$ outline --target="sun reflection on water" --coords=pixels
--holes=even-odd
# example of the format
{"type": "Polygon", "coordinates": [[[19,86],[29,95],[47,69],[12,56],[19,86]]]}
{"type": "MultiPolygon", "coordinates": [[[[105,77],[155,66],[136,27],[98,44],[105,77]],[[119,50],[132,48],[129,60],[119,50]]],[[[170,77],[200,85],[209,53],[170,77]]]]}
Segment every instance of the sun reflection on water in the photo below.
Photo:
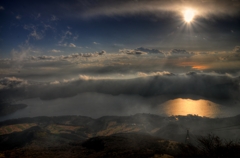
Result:
{"type": "Polygon", "coordinates": [[[171,116],[172,115],[186,115],[190,114],[194,115],[210,117],[216,117],[219,113],[220,112],[219,105],[207,100],[201,100],[203,99],[197,100],[187,99],[177,98],[179,99],[170,100],[162,104],[161,106],[167,115],[171,116]]]}

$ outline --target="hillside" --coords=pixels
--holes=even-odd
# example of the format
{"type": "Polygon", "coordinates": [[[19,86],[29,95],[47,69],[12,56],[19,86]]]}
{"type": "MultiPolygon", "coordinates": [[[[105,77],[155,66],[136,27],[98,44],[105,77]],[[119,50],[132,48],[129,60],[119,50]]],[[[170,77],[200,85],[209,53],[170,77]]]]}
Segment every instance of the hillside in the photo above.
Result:
{"type": "Polygon", "coordinates": [[[224,131],[224,128],[219,127],[227,127],[237,125],[240,119],[240,116],[225,118],[209,119],[211,118],[200,117],[191,115],[187,116],[180,116],[164,117],[156,115],[144,114],[137,114],[130,116],[107,116],[96,119],[93,119],[89,117],[79,116],[44,117],[24,118],[0,122],[0,149],[2,156],[8,157],[14,157],[14,154],[21,155],[20,157],[37,157],[35,154],[39,154],[39,157],[52,157],[55,153],[68,156],[69,154],[73,157],[119,157],[130,157],[134,155],[138,157],[159,157],[164,154],[169,156],[177,156],[180,151],[180,148],[185,141],[188,128],[189,132],[190,142],[194,143],[199,135],[205,135],[211,132],[221,136],[223,138],[235,140],[239,138],[238,129],[224,131]],[[40,154],[42,151],[45,155],[40,154]],[[218,128],[222,130],[214,130],[218,128]]]}

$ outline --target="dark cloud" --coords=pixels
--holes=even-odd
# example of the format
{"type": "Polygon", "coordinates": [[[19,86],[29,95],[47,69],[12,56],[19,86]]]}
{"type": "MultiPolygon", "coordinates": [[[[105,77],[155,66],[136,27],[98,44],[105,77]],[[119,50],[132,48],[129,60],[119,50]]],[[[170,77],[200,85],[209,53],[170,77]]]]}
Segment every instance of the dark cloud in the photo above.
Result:
{"type": "MultiPolygon", "coordinates": [[[[110,0],[106,0],[102,1],[95,1],[92,3],[88,3],[87,8],[82,14],[83,16],[88,17],[98,16],[100,15],[109,16],[120,15],[125,16],[126,14],[131,15],[135,14],[139,14],[143,12],[147,13],[158,14],[161,16],[160,12],[176,12],[177,14],[181,14],[181,11],[189,7],[195,8],[198,12],[197,11],[197,16],[205,17],[206,18],[210,15],[221,16],[225,14],[229,15],[233,15],[239,13],[240,3],[239,1],[233,1],[223,0],[219,1],[217,0],[195,1],[176,0],[172,1],[161,0],[155,1],[157,0],[151,0],[147,1],[143,0],[134,1],[130,0],[120,1],[114,0],[108,1],[110,0]]],[[[82,4],[84,3],[80,4],[78,5],[84,5],[82,4]]]]}
{"type": "Polygon", "coordinates": [[[149,53],[158,54],[166,55],[165,54],[163,51],[157,49],[153,49],[149,48],[140,47],[135,49],[137,51],[141,51],[149,53]]]}
{"type": "Polygon", "coordinates": [[[72,0],[67,1],[61,0],[55,0],[43,4],[41,0],[37,0],[34,4],[30,3],[27,1],[23,1],[22,3],[25,9],[29,10],[33,9],[37,12],[44,10],[48,16],[51,15],[50,20],[56,20],[60,16],[61,19],[64,18],[94,17],[99,16],[114,16],[119,15],[121,16],[138,14],[145,13],[151,13],[151,14],[163,16],[165,14],[161,14],[161,12],[176,12],[180,14],[181,11],[187,7],[192,7],[198,10],[200,16],[206,17],[207,15],[212,14],[217,16],[221,16],[225,14],[229,15],[233,15],[239,12],[239,4],[240,2],[236,0],[232,1],[228,0],[206,0],[202,1],[188,0],[173,0],[169,1],[163,0],[139,0],[135,1],[131,0],[126,0],[122,1],[116,0],[90,0],[92,1],[84,0],[80,1],[72,0]],[[58,15],[58,17],[55,16],[58,15]]]}
{"type": "Polygon", "coordinates": [[[108,53],[104,50],[101,51],[97,53],[100,55],[104,55],[108,53]]]}
{"type": "Polygon", "coordinates": [[[145,55],[148,53],[146,52],[134,49],[122,49],[118,51],[120,52],[118,53],[121,53],[129,55],[145,55]]]}
{"type": "Polygon", "coordinates": [[[233,51],[235,53],[240,53],[240,46],[236,46],[233,51]]]}
{"type": "MultiPolygon", "coordinates": [[[[51,60],[55,58],[56,57],[50,56],[42,55],[44,56],[41,56],[37,57],[38,59],[45,60],[51,60]]],[[[31,59],[36,59],[36,57],[31,57],[31,59]]]]}
{"type": "Polygon", "coordinates": [[[93,78],[86,76],[80,76],[79,79],[74,80],[65,82],[57,81],[53,84],[54,83],[36,83],[24,88],[18,86],[12,85],[10,89],[5,88],[1,89],[1,101],[4,101],[4,99],[9,99],[20,98],[25,99],[31,97],[39,97],[44,100],[49,100],[58,98],[62,98],[74,96],[80,93],[91,92],[108,94],[115,95],[139,95],[144,97],[148,97],[164,95],[172,96],[176,95],[180,95],[189,94],[201,96],[210,99],[219,99],[228,100],[232,99],[234,100],[239,99],[240,91],[239,82],[240,84],[240,77],[235,78],[228,75],[212,74],[208,74],[192,72],[185,74],[179,74],[165,73],[159,74],[155,76],[150,76],[131,79],[103,79],[93,78]]]}
{"type": "Polygon", "coordinates": [[[3,77],[5,78],[1,78],[0,81],[0,90],[3,89],[9,89],[21,87],[24,85],[26,85],[29,83],[25,80],[14,77],[3,77]]]}
{"type": "Polygon", "coordinates": [[[179,56],[180,54],[180,56],[184,55],[187,56],[195,54],[194,53],[186,51],[187,50],[179,49],[173,49],[169,52],[172,56],[176,56],[174,55],[179,56]]]}

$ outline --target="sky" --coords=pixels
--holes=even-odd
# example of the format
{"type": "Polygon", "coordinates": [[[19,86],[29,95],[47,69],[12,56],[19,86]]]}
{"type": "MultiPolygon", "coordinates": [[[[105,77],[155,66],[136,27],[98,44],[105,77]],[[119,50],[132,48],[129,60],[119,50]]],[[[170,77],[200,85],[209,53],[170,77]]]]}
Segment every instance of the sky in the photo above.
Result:
{"type": "Polygon", "coordinates": [[[70,102],[68,103],[83,102],[82,110],[87,109],[87,105],[91,103],[91,107],[102,107],[104,112],[111,107],[117,112],[121,106],[126,109],[122,113],[130,114],[126,110],[130,103],[141,106],[141,108],[132,107],[133,111],[137,109],[143,109],[138,112],[146,112],[153,111],[155,107],[169,100],[179,98],[204,99],[223,106],[240,106],[240,19],[240,0],[126,0],[122,1],[112,0],[61,0],[43,1],[37,0],[33,1],[25,0],[18,1],[14,0],[9,1],[3,0],[0,4],[0,100],[0,104],[11,103],[22,101],[29,104],[52,103],[59,104],[58,99],[66,99],[61,103],[70,102]],[[91,97],[95,99],[106,98],[98,102],[90,102],[91,97]],[[112,105],[113,102],[119,102],[116,106],[112,105]]]}
{"type": "Polygon", "coordinates": [[[28,0],[16,1],[17,0],[6,1],[4,0],[0,2],[0,14],[1,20],[0,31],[1,57],[9,57],[14,50],[19,51],[23,46],[25,49],[32,48],[32,55],[37,52],[42,55],[51,54],[58,52],[64,54],[85,52],[83,53],[99,51],[103,49],[108,52],[115,53],[122,49],[132,49],[140,47],[144,47],[158,49],[168,51],[174,48],[192,51],[232,51],[234,47],[239,45],[240,35],[239,29],[240,25],[239,19],[240,17],[240,5],[238,0],[172,0],[168,1],[164,0],[126,0],[122,1],[110,0],[72,0],[66,1],[62,0],[44,1],[37,0],[33,2],[28,0]],[[190,24],[186,24],[183,19],[183,12],[189,8],[193,9],[195,12],[194,22],[190,24]]]}

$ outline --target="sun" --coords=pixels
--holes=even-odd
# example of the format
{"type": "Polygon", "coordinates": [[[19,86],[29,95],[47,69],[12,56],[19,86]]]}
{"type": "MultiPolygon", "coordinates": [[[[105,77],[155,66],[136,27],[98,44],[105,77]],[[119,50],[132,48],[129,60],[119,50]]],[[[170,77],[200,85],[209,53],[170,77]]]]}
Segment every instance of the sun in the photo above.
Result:
{"type": "Polygon", "coordinates": [[[185,22],[190,23],[191,23],[195,15],[195,11],[192,9],[188,9],[183,12],[185,22]]]}

